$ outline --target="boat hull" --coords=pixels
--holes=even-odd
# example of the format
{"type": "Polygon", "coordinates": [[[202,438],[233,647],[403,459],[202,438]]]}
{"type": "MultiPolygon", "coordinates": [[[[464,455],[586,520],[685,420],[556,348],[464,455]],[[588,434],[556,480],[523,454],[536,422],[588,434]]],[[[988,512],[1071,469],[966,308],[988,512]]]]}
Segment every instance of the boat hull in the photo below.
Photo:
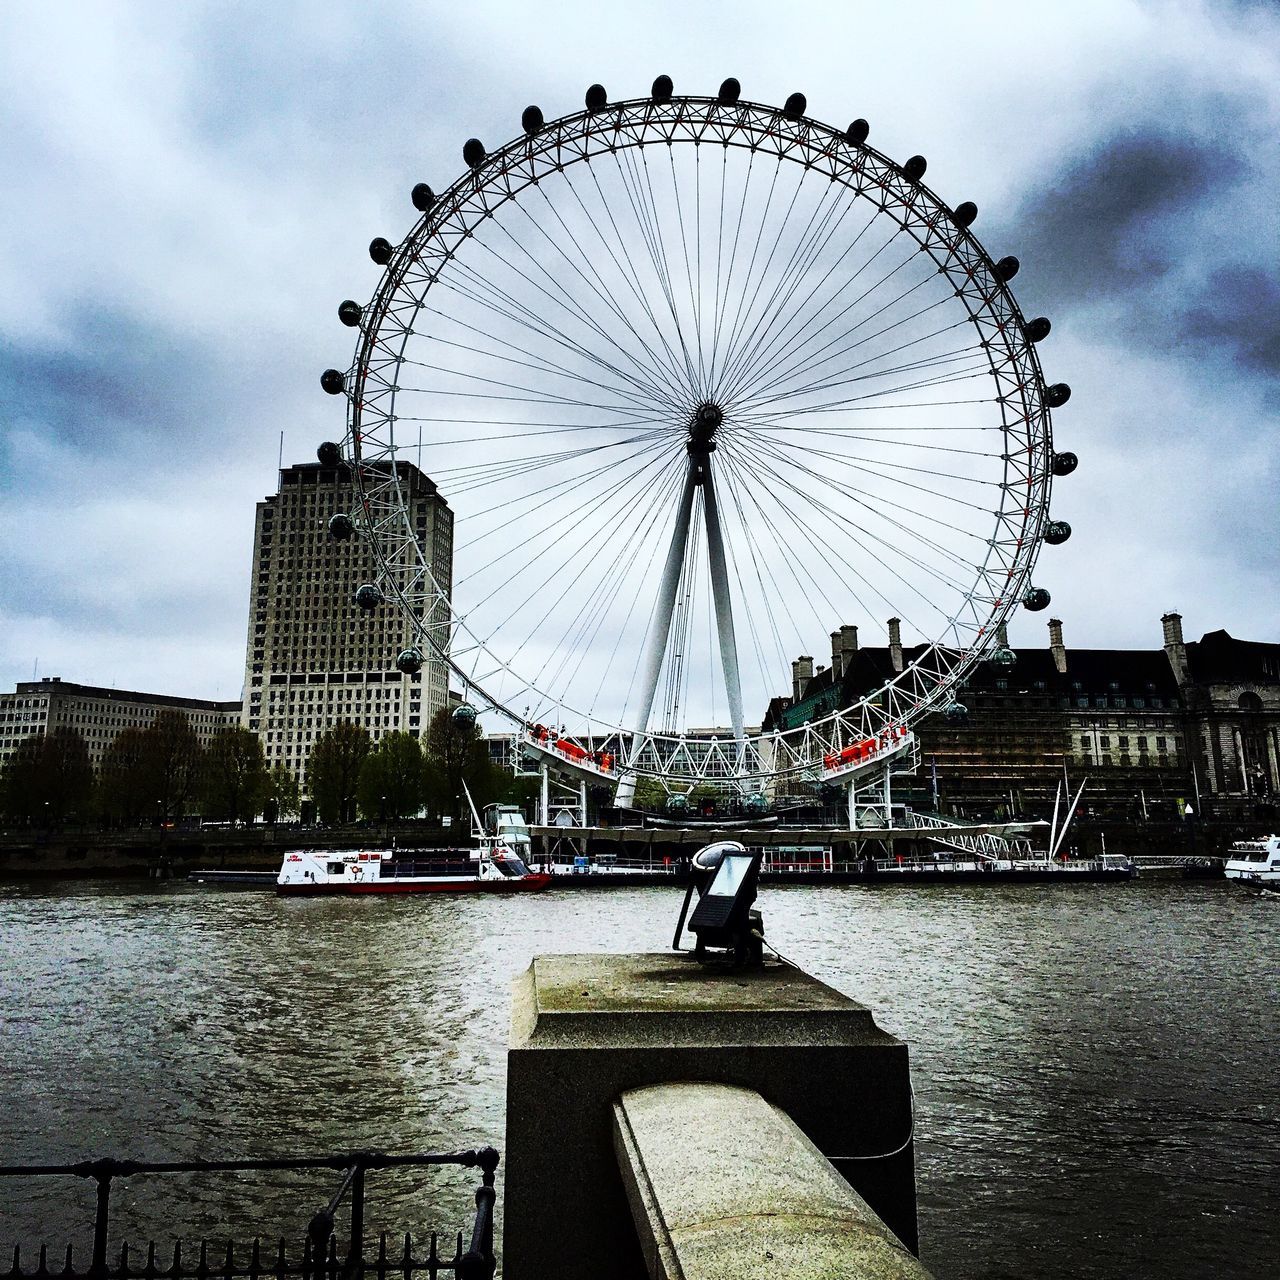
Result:
{"type": "Polygon", "coordinates": [[[536,874],[499,880],[470,877],[406,877],[330,883],[310,882],[277,884],[277,893],[282,896],[342,896],[429,893],[467,893],[508,894],[540,891],[550,886],[551,875],[536,874]]]}
{"type": "Polygon", "coordinates": [[[1280,885],[1280,867],[1266,867],[1256,863],[1252,864],[1229,861],[1225,864],[1224,874],[1227,879],[1234,879],[1249,883],[1280,885]]]}

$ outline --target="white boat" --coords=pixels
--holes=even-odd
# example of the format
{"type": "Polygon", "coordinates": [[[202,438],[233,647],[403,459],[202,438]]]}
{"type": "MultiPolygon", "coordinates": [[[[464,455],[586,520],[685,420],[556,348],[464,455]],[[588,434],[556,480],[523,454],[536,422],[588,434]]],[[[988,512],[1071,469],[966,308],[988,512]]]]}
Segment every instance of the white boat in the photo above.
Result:
{"type": "Polygon", "coordinates": [[[1227,878],[1256,884],[1271,883],[1280,884],[1280,836],[1272,835],[1262,839],[1241,841],[1231,845],[1225,864],[1225,874],[1227,878]]]}
{"type": "Polygon", "coordinates": [[[551,876],[531,871],[520,856],[497,837],[484,837],[478,850],[429,850],[415,851],[291,849],[285,856],[276,880],[277,892],[283,895],[360,894],[393,894],[421,892],[509,892],[534,891],[548,887],[551,876]]]}
{"type": "MultiPolygon", "coordinates": [[[[405,851],[371,850],[291,850],[285,855],[276,883],[279,895],[356,894],[388,894],[434,892],[510,893],[543,890],[552,882],[549,873],[532,871],[524,860],[530,846],[526,827],[522,844],[518,832],[499,832],[500,823],[495,818],[494,831],[487,831],[464,783],[474,823],[472,835],[478,843],[474,849],[405,851]]],[[[515,826],[508,812],[508,825],[515,826]]]]}

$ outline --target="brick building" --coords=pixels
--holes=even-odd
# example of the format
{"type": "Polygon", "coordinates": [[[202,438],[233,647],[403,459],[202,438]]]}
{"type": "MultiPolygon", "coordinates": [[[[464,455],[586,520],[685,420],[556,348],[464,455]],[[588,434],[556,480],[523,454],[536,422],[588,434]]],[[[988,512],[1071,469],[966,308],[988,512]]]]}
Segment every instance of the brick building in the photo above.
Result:
{"type": "MultiPolygon", "coordinates": [[[[935,714],[918,726],[921,766],[914,775],[894,779],[895,799],[971,816],[1046,814],[1064,777],[1074,786],[1089,777],[1086,805],[1099,814],[1176,818],[1189,802],[1197,810],[1244,813],[1267,809],[1280,791],[1280,645],[1235,640],[1224,631],[1209,633],[1198,642],[1184,643],[1179,615],[1170,613],[1162,619],[1164,646],[1149,650],[1067,649],[1061,621],[1050,619],[1047,649],[1005,648],[1013,661],[984,660],[965,679],[949,715],[935,714]]],[[[816,667],[807,655],[793,663],[793,693],[770,702],[765,728],[792,728],[876,690],[919,656],[924,647],[902,646],[897,621],[890,620],[887,646],[860,646],[856,626],[832,633],[832,663],[816,667]]]]}

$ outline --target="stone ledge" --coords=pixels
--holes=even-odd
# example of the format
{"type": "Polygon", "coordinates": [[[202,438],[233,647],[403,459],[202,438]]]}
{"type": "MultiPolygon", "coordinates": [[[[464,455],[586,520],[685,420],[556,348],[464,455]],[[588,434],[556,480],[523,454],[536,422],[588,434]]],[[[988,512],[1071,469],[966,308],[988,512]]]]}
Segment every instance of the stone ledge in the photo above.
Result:
{"type": "Polygon", "coordinates": [[[544,1043],[585,1047],[623,1041],[631,1045],[654,1037],[664,1045],[825,1043],[835,1045],[896,1044],[895,1038],[878,1029],[868,1009],[790,965],[775,964],[750,972],[716,972],[705,968],[688,956],[659,953],[639,955],[566,955],[537,957],[532,963],[528,983],[517,989],[512,1026],[512,1047],[538,1048],[544,1043]]]}
{"type": "Polygon", "coordinates": [[[613,1105],[615,1151],[650,1280],[736,1280],[766,1274],[776,1280],[927,1280],[929,1274],[787,1116],[753,1090],[706,1083],[672,1083],[627,1091],[613,1105]]]}

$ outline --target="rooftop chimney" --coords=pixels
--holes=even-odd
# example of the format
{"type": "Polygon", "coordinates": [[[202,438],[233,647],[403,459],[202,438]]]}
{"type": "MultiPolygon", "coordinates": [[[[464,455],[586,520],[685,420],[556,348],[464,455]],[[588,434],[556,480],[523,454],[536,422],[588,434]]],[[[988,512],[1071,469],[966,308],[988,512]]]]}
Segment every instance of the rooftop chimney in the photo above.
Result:
{"type": "Polygon", "coordinates": [[[891,665],[895,673],[903,672],[904,667],[900,628],[900,619],[891,617],[888,621],[889,644],[891,665]]]}
{"type": "Polygon", "coordinates": [[[1180,686],[1186,683],[1188,675],[1186,647],[1183,639],[1182,622],[1181,616],[1174,611],[1162,616],[1164,643],[1164,649],[1176,680],[1180,686]]]}
{"type": "Polygon", "coordinates": [[[1050,619],[1048,623],[1050,642],[1050,649],[1057,671],[1061,674],[1065,674],[1067,670],[1066,654],[1063,637],[1063,623],[1057,619],[1050,619]]]}
{"type": "Polygon", "coordinates": [[[814,674],[813,660],[811,656],[802,656],[793,662],[793,702],[797,703],[803,698],[808,685],[814,674]]]}
{"type": "Polygon", "coordinates": [[[837,631],[830,633],[832,649],[832,670],[836,679],[843,678],[858,648],[858,626],[845,624],[837,631]]]}

